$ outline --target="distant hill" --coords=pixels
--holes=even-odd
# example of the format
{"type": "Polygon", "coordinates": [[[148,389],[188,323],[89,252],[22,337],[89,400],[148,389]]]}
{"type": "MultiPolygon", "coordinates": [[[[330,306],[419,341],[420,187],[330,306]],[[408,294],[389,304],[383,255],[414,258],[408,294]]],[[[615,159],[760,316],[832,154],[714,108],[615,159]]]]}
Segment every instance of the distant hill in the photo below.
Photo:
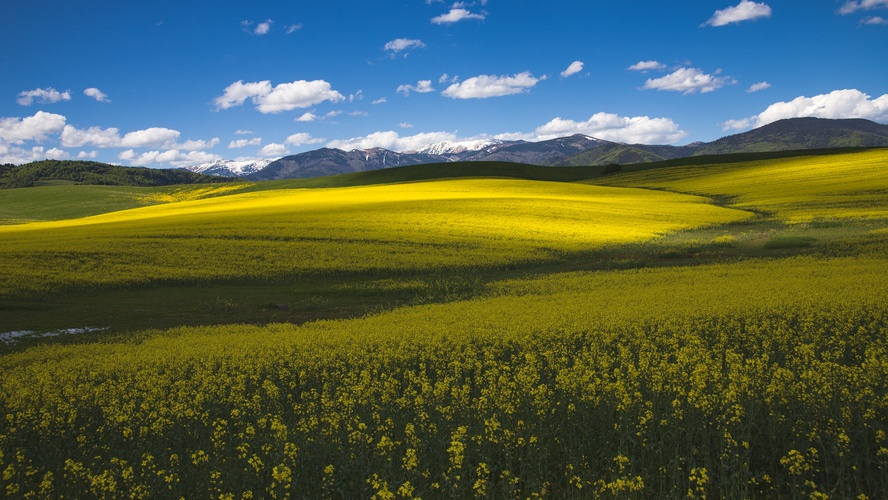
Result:
{"type": "Polygon", "coordinates": [[[704,145],[693,154],[698,155],[812,149],[858,147],[888,147],[888,125],[882,125],[868,120],[860,119],[793,118],[777,121],[747,132],[725,137],[704,145]]]}
{"type": "Polygon", "coordinates": [[[97,162],[83,161],[46,160],[20,165],[0,165],[0,188],[30,187],[43,183],[64,181],[84,184],[126,186],[161,186],[177,184],[195,184],[228,182],[234,179],[198,174],[184,170],[174,169],[158,169],[116,166],[97,162]]]}
{"type": "Polygon", "coordinates": [[[227,168],[214,170],[197,166],[193,170],[222,175],[236,175],[251,180],[274,180],[310,178],[424,164],[458,162],[508,162],[547,166],[599,166],[636,164],[710,155],[857,147],[888,147],[888,126],[861,119],[838,120],[813,118],[796,118],[778,121],[750,131],[725,137],[709,143],[698,142],[682,146],[630,144],[611,142],[580,134],[538,142],[490,140],[447,142],[429,145],[416,151],[396,152],[381,148],[348,151],[325,148],[289,156],[270,162],[266,167],[252,173],[246,170],[238,171],[227,168]]]}
{"type": "Polygon", "coordinates": [[[195,173],[225,177],[243,177],[260,171],[274,161],[273,159],[260,159],[258,160],[219,160],[192,166],[185,167],[185,169],[195,173]]]}

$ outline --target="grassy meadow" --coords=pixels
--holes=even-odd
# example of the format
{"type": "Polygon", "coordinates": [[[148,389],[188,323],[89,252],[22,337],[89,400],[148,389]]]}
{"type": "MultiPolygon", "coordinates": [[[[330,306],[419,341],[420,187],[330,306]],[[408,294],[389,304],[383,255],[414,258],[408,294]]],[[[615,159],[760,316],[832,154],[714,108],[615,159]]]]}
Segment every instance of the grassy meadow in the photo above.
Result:
{"type": "Polygon", "coordinates": [[[888,149],[829,154],[654,165],[601,176],[601,170],[459,165],[455,173],[428,166],[304,181],[140,188],[58,185],[0,191],[0,438],[0,492],[10,498],[469,498],[882,498],[888,486],[888,149]]]}

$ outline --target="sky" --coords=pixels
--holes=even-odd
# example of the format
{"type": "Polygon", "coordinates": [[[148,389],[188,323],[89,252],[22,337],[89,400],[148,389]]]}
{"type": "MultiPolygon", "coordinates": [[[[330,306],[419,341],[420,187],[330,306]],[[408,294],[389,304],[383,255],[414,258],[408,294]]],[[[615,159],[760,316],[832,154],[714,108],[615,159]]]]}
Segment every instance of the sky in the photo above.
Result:
{"type": "Polygon", "coordinates": [[[4,0],[0,20],[0,163],[22,163],[45,159],[84,159],[124,165],[171,168],[225,159],[275,158],[328,146],[348,150],[378,147],[407,152],[435,142],[486,139],[537,141],[579,133],[615,142],[678,145],[711,140],[789,117],[864,118],[888,124],[888,0],[547,0],[484,0],[453,2],[435,0],[313,1],[236,1],[4,0]]]}

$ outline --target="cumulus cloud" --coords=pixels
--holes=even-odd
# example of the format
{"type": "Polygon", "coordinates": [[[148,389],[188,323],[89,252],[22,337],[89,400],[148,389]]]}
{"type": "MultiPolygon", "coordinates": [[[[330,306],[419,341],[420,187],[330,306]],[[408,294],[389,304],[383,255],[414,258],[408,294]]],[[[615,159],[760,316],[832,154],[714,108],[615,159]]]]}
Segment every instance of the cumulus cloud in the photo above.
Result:
{"type": "Polygon", "coordinates": [[[571,63],[565,70],[561,72],[561,77],[565,78],[578,73],[582,71],[584,66],[583,62],[578,60],[571,63]]]}
{"type": "Polygon", "coordinates": [[[384,97],[372,101],[372,104],[376,105],[386,103],[387,101],[388,100],[384,97]]]}
{"type": "Polygon", "coordinates": [[[464,20],[474,19],[481,20],[485,20],[485,15],[471,12],[462,8],[452,8],[448,13],[437,16],[431,19],[431,22],[435,24],[452,24],[464,20]]]}
{"type": "Polygon", "coordinates": [[[769,17],[773,14],[771,7],[764,3],[760,3],[747,0],[742,0],[737,6],[731,7],[721,10],[717,10],[713,15],[703,26],[711,26],[715,27],[752,20],[765,17],[769,17]]]}
{"type": "Polygon", "coordinates": [[[397,38],[399,39],[392,40],[386,43],[383,49],[392,52],[392,55],[407,50],[417,48],[423,48],[427,46],[420,40],[416,39],[397,38]]]}
{"type": "Polygon", "coordinates": [[[60,92],[51,87],[45,89],[39,88],[19,93],[17,99],[17,103],[21,105],[26,106],[33,104],[36,101],[42,104],[48,104],[63,101],[71,101],[71,95],[69,91],[60,92]]]}
{"type": "Polygon", "coordinates": [[[257,110],[263,114],[276,113],[301,108],[306,108],[325,101],[336,102],[342,101],[346,98],[337,91],[332,89],[330,83],[323,80],[317,80],[311,81],[299,80],[293,82],[279,84],[273,88],[270,81],[252,82],[246,83],[242,81],[234,82],[225,89],[223,95],[215,99],[216,109],[220,110],[242,105],[247,99],[251,99],[257,110]]]}
{"type": "Polygon", "coordinates": [[[644,89],[651,89],[681,92],[684,94],[707,93],[718,89],[730,84],[737,83],[733,78],[725,76],[721,77],[707,74],[696,68],[680,68],[674,72],[659,78],[649,79],[645,82],[644,89]]]}
{"type": "Polygon", "coordinates": [[[214,147],[219,144],[220,140],[219,138],[213,138],[209,141],[203,140],[189,140],[182,143],[176,145],[176,148],[179,149],[189,151],[203,150],[210,149],[214,147]]]}
{"type": "Polygon", "coordinates": [[[101,148],[112,148],[119,147],[126,148],[159,147],[171,150],[173,149],[191,151],[210,149],[219,144],[220,138],[213,138],[209,140],[188,140],[181,144],[177,143],[181,133],[176,130],[160,127],[155,127],[134,131],[121,136],[117,128],[110,128],[92,127],[85,129],[79,129],[70,125],[65,125],[61,131],[60,142],[63,147],[79,147],[90,145],[101,148]]]}
{"type": "Polygon", "coordinates": [[[107,95],[98,89],[99,88],[88,88],[83,91],[85,95],[94,99],[99,102],[111,102],[107,95]]]}
{"type": "Polygon", "coordinates": [[[240,139],[231,141],[228,146],[229,149],[241,148],[251,146],[260,146],[262,139],[258,137],[250,139],[240,139]]]}
{"type": "Polygon", "coordinates": [[[192,151],[185,153],[179,150],[175,149],[163,151],[149,151],[140,154],[131,149],[122,152],[118,155],[118,159],[127,161],[134,166],[144,166],[156,164],[170,164],[179,167],[221,160],[222,156],[202,151],[192,151]]]}
{"type": "Polygon", "coordinates": [[[306,145],[322,143],[324,139],[312,137],[309,133],[298,133],[290,135],[286,138],[285,143],[295,146],[299,146],[306,145]]]}
{"type": "Polygon", "coordinates": [[[290,154],[290,152],[284,144],[270,143],[265,146],[259,150],[258,155],[265,157],[277,157],[284,156],[290,154]]]}
{"type": "Polygon", "coordinates": [[[46,159],[50,157],[49,152],[45,151],[45,147],[36,146],[29,149],[25,149],[17,147],[10,147],[0,144],[0,163],[22,164],[46,159]]]}
{"type": "Polygon", "coordinates": [[[383,148],[399,152],[416,150],[433,143],[456,140],[455,134],[447,132],[436,132],[416,134],[412,136],[402,137],[395,131],[379,131],[366,136],[342,140],[335,140],[327,143],[327,147],[340,149],[348,151],[359,149],[383,148]]]}
{"type": "Polygon", "coordinates": [[[81,147],[88,144],[101,148],[120,147],[121,138],[117,128],[111,128],[103,129],[100,127],[91,127],[87,129],[79,129],[70,125],[65,125],[61,135],[61,143],[63,147],[81,147]]]}
{"type": "Polygon", "coordinates": [[[633,65],[628,67],[627,70],[634,71],[646,72],[652,70],[660,71],[665,69],[667,65],[654,60],[648,61],[640,61],[633,65]]]}
{"type": "Polygon", "coordinates": [[[311,122],[316,120],[320,117],[310,112],[307,112],[300,116],[301,117],[296,118],[296,121],[301,122],[311,122]]]}
{"type": "Polygon", "coordinates": [[[583,134],[610,141],[628,143],[655,144],[674,143],[687,135],[675,122],[668,118],[651,118],[646,116],[632,117],[623,117],[610,113],[598,112],[585,121],[576,121],[557,117],[534,131],[538,140],[545,140],[577,134],[583,134]]]}
{"type": "Polygon", "coordinates": [[[39,141],[44,140],[48,134],[58,133],[65,127],[66,117],[61,115],[39,111],[32,116],[21,118],[0,118],[0,143],[22,144],[23,142],[32,140],[39,141]]]}
{"type": "Polygon", "coordinates": [[[98,155],[98,151],[80,151],[77,156],[78,159],[93,159],[97,157],[98,155]]]}
{"type": "Polygon", "coordinates": [[[401,93],[408,96],[411,92],[422,93],[429,93],[435,90],[432,86],[431,80],[419,80],[415,86],[407,84],[405,85],[400,85],[396,90],[397,93],[401,93]]]}
{"type": "Polygon", "coordinates": [[[767,82],[759,82],[752,85],[748,88],[746,92],[748,93],[752,93],[767,89],[771,87],[771,84],[767,82]]]}
{"type": "Polygon", "coordinates": [[[468,79],[462,82],[452,84],[442,92],[442,95],[456,99],[488,98],[529,92],[541,79],[536,78],[529,72],[524,72],[511,76],[500,76],[482,75],[468,79]]]}
{"type": "Polygon", "coordinates": [[[723,123],[723,128],[737,130],[759,127],[782,119],[802,117],[813,117],[837,119],[850,118],[862,118],[884,123],[888,122],[888,93],[872,100],[867,94],[855,89],[844,89],[810,97],[800,96],[788,102],[778,102],[771,105],[764,111],[753,117],[731,120],[723,123]]]}
{"type": "Polygon", "coordinates": [[[287,27],[286,32],[286,34],[291,34],[297,31],[302,29],[303,25],[300,23],[296,24],[293,24],[287,27]]]}
{"type": "Polygon", "coordinates": [[[125,134],[120,141],[119,146],[132,148],[137,147],[144,147],[161,146],[174,144],[180,135],[180,131],[159,127],[150,127],[150,128],[136,131],[125,134]]]}
{"type": "Polygon", "coordinates": [[[888,0],[849,0],[844,3],[838,11],[841,14],[850,14],[862,10],[868,10],[876,8],[888,8],[888,0]]]}

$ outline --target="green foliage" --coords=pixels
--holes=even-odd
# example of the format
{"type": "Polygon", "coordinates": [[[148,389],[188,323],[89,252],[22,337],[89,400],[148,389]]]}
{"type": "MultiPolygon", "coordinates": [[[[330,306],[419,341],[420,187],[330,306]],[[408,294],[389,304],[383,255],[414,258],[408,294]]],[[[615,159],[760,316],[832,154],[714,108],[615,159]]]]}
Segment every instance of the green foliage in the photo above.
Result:
{"type": "Polygon", "coordinates": [[[202,175],[178,169],[156,169],[116,166],[95,162],[71,160],[45,160],[17,166],[6,166],[0,169],[0,188],[15,188],[35,186],[42,182],[56,180],[65,180],[84,184],[126,186],[164,186],[176,184],[213,183],[229,182],[233,179],[202,175]]]}

